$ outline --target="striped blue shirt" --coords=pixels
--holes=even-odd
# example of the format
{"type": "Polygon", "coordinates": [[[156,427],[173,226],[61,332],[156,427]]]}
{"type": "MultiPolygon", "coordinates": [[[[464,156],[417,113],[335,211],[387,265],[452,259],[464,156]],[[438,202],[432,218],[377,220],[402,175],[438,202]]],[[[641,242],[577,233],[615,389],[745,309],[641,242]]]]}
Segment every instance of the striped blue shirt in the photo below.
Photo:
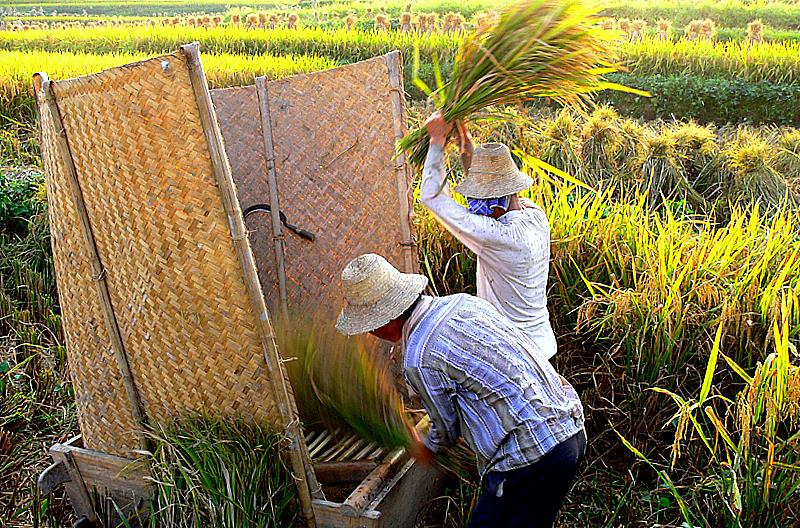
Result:
{"type": "Polygon", "coordinates": [[[403,339],[405,346],[404,373],[408,382],[419,395],[431,419],[432,427],[424,442],[433,451],[453,443],[460,435],[477,455],[481,474],[491,471],[506,471],[531,465],[556,446],[582,430],[584,420],[582,404],[572,386],[558,374],[529,338],[487,301],[464,293],[439,298],[423,297],[404,326],[403,339]]]}

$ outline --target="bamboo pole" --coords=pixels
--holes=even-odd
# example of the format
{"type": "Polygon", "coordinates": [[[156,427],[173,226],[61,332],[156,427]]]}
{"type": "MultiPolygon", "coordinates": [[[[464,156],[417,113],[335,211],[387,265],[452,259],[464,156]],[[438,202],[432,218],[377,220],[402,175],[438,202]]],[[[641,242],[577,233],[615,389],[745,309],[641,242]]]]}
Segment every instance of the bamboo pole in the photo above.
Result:
{"type": "Polygon", "coordinates": [[[256,88],[259,104],[262,134],[264,145],[268,179],[273,236],[278,282],[279,298],[284,320],[288,322],[288,295],[285,259],[285,248],[280,217],[280,207],[276,174],[274,146],[266,78],[262,76],[255,79],[256,88]]]}
{"type": "Polygon", "coordinates": [[[304,458],[305,444],[294,407],[294,403],[277,349],[275,338],[264,300],[253,255],[250,246],[228,159],[225,153],[223,140],[217,121],[199,54],[198,43],[191,43],[180,47],[187,60],[190,78],[210,154],[215,177],[219,188],[223,206],[227,214],[232,241],[242,266],[245,283],[256,320],[257,331],[261,341],[274,393],[283,422],[283,427],[290,440],[288,449],[303,515],[307,526],[311,528],[315,526],[310,490],[319,488],[312,470],[308,472],[304,458]]]}
{"type": "Polygon", "coordinates": [[[127,355],[116,318],[108,289],[105,270],[100,258],[72,156],[60,112],[51,83],[45,73],[38,73],[33,76],[37,100],[42,101],[49,112],[54,124],[57,150],[63,162],[74,205],[78,216],[80,230],[83,237],[91,271],[91,280],[96,286],[100,304],[111,345],[126,391],[133,419],[138,427],[139,445],[144,451],[149,447],[144,431],[147,423],[135,381],[131,371],[127,355]]]}
{"type": "MultiPolygon", "coordinates": [[[[406,159],[405,154],[401,152],[396,155],[394,159],[398,196],[400,204],[400,227],[403,240],[399,243],[402,248],[404,271],[408,273],[418,273],[418,267],[416,253],[416,244],[411,232],[413,193],[413,189],[411,185],[412,178],[406,159]]],[[[390,96],[392,108],[393,126],[396,143],[404,137],[407,132],[405,121],[405,97],[403,87],[402,57],[400,51],[392,51],[384,56],[388,71],[391,90],[390,96]]]]}

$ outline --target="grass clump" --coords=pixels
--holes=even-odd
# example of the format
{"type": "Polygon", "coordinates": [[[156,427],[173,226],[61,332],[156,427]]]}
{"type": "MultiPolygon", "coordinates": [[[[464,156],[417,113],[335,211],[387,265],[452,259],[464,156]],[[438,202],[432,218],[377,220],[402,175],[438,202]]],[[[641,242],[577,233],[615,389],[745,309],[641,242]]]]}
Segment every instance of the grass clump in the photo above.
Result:
{"type": "Polygon", "coordinates": [[[195,418],[182,421],[173,429],[156,431],[151,435],[156,445],[150,459],[155,490],[147,522],[150,527],[195,528],[199,526],[211,526],[223,528],[263,528],[291,525],[295,517],[294,501],[296,490],[291,472],[281,457],[281,450],[289,440],[265,426],[239,420],[223,420],[208,418],[195,418]]]}

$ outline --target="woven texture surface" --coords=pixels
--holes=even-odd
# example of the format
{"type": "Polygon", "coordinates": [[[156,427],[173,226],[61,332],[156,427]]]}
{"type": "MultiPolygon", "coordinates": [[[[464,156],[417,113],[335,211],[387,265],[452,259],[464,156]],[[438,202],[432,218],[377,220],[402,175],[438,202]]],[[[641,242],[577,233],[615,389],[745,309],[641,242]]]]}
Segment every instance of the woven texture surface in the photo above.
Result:
{"type": "MultiPolygon", "coordinates": [[[[179,53],[81,78],[54,83],[55,94],[60,109],[114,309],[133,375],[149,420],[165,422],[178,415],[201,410],[281,423],[243,277],[215,180],[185,57],[179,53]]],[[[81,424],[91,425],[87,435],[87,447],[120,455],[130,445],[116,445],[112,439],[123,433],[123,423],[96,424],[97,416],[126,415],[128,406],[108,401],[104,412],[84,404],[81,424]]],[[[93,363],[86,377],[75,375],[75,393],[86,401],[102,400],[110,390],[122,391],[115,366],[110,362],[93,363]]],[[[71,265],[62,259],[58,285],[63,295],[93,296],[93,290],[74,278],[84,270],[63,271],[71,265]]],[[[89,320],[102,324],[90,303],[68,301],[62,305],[75,312],[72,319],[89,320]]],[[[73,332],[68,338],[71,360],[83,363],[87,337],[73,332]]],[[[61,182],[53,183],[56,203],[66,200],[61,182]]],[[[57,171],[47,173],[54,182],[61,179],[57,171]]],[[[68,224],[63,231],[74,231],[68,224]]]]}
{"type": "MultiPolygon", "coordinates": [[[[409,225],[409,219],[402,211],[398,185],[394,147],[396,122],[392,110],[392,91],[385,57],[378,58],[322,72],[293,77],[268,83],[269,104],[280,206],[290,223],[316,234],[316,241],[309,242],[284,229],[289,310],[294,313],[326,311],[331,320],[341,307],[340,273],[349,260],[363,253],[379,253],[399,269],[404,270],[402,224],[409,225]]],[[[256,128],[259,117],[258,100],[247,91],[228,90],[212,90],[227,151],[244,209],[252,203],[269,203],[269,191],[265,175],[251,172],[260,168],[253,145],[260,143],[260,150],[264,150],[260,127],[256,128]]],[[[259,274],[268,305],[273,309],[278,305],[277,277],[271,228],[268,219],[256,214],[247,219],[251,242],[259,267],[259,274]]]]}
{"type": "Polygon", "coordinates": [[[45,104],[39,103],[39,111],[42,135],[42,160],[47,179],[48,208],[51,238],[64,333],[66,340],[68,362],[74,387],[79,422],[85,445],[104,446],[108,452],[119,454],[138,448],[136,429],[103,317],[96,288],[92,280],[86,247],[81,233],[79,220],[66,176],[66,170],[55,144],[56,131],[52,117],[45,104]]]}

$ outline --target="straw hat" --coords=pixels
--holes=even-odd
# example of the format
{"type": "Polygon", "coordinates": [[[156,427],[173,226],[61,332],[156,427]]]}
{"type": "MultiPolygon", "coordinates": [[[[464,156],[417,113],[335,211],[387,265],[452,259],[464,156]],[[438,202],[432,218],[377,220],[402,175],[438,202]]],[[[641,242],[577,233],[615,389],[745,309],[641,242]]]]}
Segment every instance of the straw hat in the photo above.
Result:
{"type": "Polygon", "coordinates": [[[401,315],[415,301],[425,288],[428,281],[426,277],[421,275],[401,273],[381,256],[376,254],[366,254],[353,259],[342,271],[342,286],[345,299],[345,305],[336,324],[336,328],[345,335],[352,335],[369,332],[383,326],[401,315]]]}
{"type": "Polygon", "coordinates": [[[496,198],[511,195],[530,188],[533,184],[533,178],[518,170],[506,145],[499,143],[486,143],[476,148],[473,155],[473,159],[467,175],[462,182],[455,187],[456,192],[466,197],[479,199],[496,198]]]}

